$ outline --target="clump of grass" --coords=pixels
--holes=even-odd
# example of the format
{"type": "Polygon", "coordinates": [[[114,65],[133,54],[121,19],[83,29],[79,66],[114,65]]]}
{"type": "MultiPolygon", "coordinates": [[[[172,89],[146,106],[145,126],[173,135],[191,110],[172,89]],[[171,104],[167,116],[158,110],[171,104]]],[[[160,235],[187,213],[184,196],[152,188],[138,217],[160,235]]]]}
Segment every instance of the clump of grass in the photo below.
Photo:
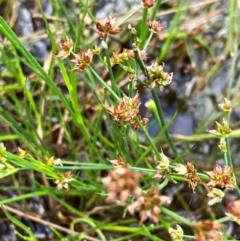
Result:
{"type": "MultiPolygon", "coordinates": [[[[7,44],[1,48],[1,54],[6,57],[1,62],[8,68],[9,72],[3,73],[3,77],[10,76],[15,82],[1,87],[2,97],[0,111],[0,120],[9,127],[1,137],[0,156],[0,179],[8,177],[14,185],[6,187],[19,193],[16,197],[6,198],[0,201],[1,207],[7,218],[25,233],[15,232],[18,236],[27,240],[36,240],[33,231],[15,217],[23,216],[23,212],[12,209],[34,197],[47,197],[49,204],[57,218],[57,223],[52,222],[51,215],[47,215],[48,221],[27,214],[29,219],[44,225],[49,225],[59,240],[128,240],[136,238],[152,240],[232,240],[227,234],[224,224],[232,220],[240,225],[239,206],[239,199],[227,202],[225,217],[219,217],[211,205],[220,206],[227,191],[235,189],[239,197],[240,192],[232,159],[229,139],[233,133],[230,127],[230,117],[232,106],[229,96],[219,105],[224,116],[221,122],[216,122],[216,128],[200,138],[219,138],[219,151],[224,159],[224,167],[216,162],[213,169],[197,170],[196,163],[185,158],[185,153],[178,152],[175,140],[169,133],[168,129],[175,117],[167,124],[158,95],[158,91],[164,91],[166,87],[172,84],[173,73],[166,72],[162,62],[174,40],[174,29],[176,30],[184,1],[180,1],[178,11],[173,20],[168,37],[157,59],[149,65],[147,61],[147,48],[155,34],[161,34],[165,29],[156,18],[157,11],[161,5],[161,1],[143,0],[138,9],[124,17],[121,22],[110,16],[105,19],[96,19],[89,4],[81,1],[81,11],[78,25],[68,18],[70,28],[64,27],[64,35],[56,38],[56,33],[52,29],[60,26],[50,26],[39,4],[40,9],[54,53],[47,69],[43,68],[30,53],[4,20],[0,17],[0,31],[7,44]],[[195,215],[191,220],[187,214],[191,202],[186,201],[179,191],[167,191],[174,187],[179,187],[179,183],[187,183],[192,196],[199,194],[206,200],[207,214],[199,220],[195,215]],[[152,99],[146,105],[156,118],[160,131],[156,138],[150,137],[148,130],[148,116],[141,116],[140,109],[141,101],[139,91],[142,87],[150,91],[152,99]],[[111,51],[114,41],[124,30],[131,42],[131,48],[111,51]],[[89,17],[98,36],[98,43],[91,37],[92,26],[86,29],[84,21],[89,17]],[[18,183],[18,177],[25,172],[33,185],[31,187],[18,183]],[[26,79],[21,68],[20,62],[24,62],[33,71],[33,75],[26,79]],[[142,15],[142,20],[135,26],[129,23],[133,15],[138,12],[142,15]],[[54,80],[54,66],[58,66],[62,76],[61,85],[54,80]],[[183,205],[185,214],[181,215],[174,206],[174,202],[179,202],[183,205]],[[160,140],[169,147],[163,150],[157,145],[160,140]],[[55,155],[63,152],[61,160],[55,155]],[[140,131],[144,136],[144,140],[140,139],[140,131]],[[126,88],[122,88],[123,78],[125,83],[126,88]],[[10,142],[13,147],[8,148],[10,142]]],[[[56,8],[67,12],[63,4],[54,2],[56,8]]],[[[233,10],[231,5],[229,13],[232,17],[233,10]]]]}

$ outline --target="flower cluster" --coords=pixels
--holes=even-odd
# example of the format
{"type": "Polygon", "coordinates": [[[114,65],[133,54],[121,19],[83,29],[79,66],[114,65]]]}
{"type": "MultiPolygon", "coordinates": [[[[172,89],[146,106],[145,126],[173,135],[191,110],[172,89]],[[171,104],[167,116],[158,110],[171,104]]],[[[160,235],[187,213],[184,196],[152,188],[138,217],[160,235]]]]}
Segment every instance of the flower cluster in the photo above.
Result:
{"type": "Polygon", "coordinates": [[[125,162],[123,158],[120,156],[117,157],[119,158],[112,160],[110,160],[110,162],[114,167],[114,169],[122,167],[120,168],[129,168],[130,166],[129,164],[125,162]]]}
{"type": "MultiPolygon", "coordinates": [[[[231,132],[233,130],[231,130],[227,121],[224,117],[221,124],[216,121],[216,129],[208,130],[208,132],[214,135],[215,135],[220,138],[220,142],[218,146],[221,152],[227,152],[227,150],[226,139],[231,132]]],[[[231,112],[232,108],[231,105],[231,101],[226,98],[224,98],[224,102],[219,104],[219,107],[225,112],[231,112]]]]}
{"type": "Polygon", "coordinates": [[[218,223],[208,220],[203,221],[195,222],[193,226],[193,229],[196,241],[210,241],[208,240],[221,241],[223,238],[223,234],[221,231],[222,225],[218,223]]]}
{"type": "Polygon", "coordinates": [[[71,178],[72,174],[71,176],[71,171],[67,171],[69,172],[63,173],[58,174],[58,177],[56,181],[55,180],[55,184],[57,184],[57,190],[61,190],[63,188],[67,189],[68,191],[69,187],[69,181],[70,183],[73,179],[71,178]]]}
{"type": "Polygon", "coordinates": [[[152,33],[156,33],[161,32],[165,29],[164,28],[161,24],[160,21],[152,20],[154,21],[148,20],[147,23],[147,25],[149,29],[152,33]]]}
{"type": "Polygon", "coordinates": [[[163,154],[163,152],[160,153],[161,158],[161,162],[160,160],[158,166],[156,166],[157,173],[155,174],[154,178],[165,178],[171,174],[171,169],[169,167],[170,162],[167,156],[163,154]]]}
{"type": "Polygon", "coordinates": [[[180,175],[185,175],[186,178],[189,183],[189,184],[193,191],[194,191],[197,185],[200,181],[200,179],[195,168],[192,163],[188,161],[186,164],[187,165],[179,164],[173,169],[180,175]]]}
{"type": "Polygon", "coordinates": [[[227,210],[226,215],[232,219],[230,220],[232,220],[239,224],[240,226],[240,199],[236,200],[232,200],[227,203],[227,208],[226,208],[227,210]]]}
{"type": "Polygon", "coordinates": [[[28,154],[28,152],[18,147],[19,156],[23,158],[25,158],[28,154]]]}
{"type": "Polygon", "coordinates": [[[58,41],[58,45],[60,49],[56,55],[55,56],[55,57],[63,59],[67,57],[72,53],[73,45],[72,39],[67,36],[66,36],[64,40],[65,41],[59,42],[58,41]]]}
{"type": "Polygon", "coordinates": [[[169,228],[168,231],[171,237],[172,241],[182,241],[183,239],[183,233],[184,235],[182,228],[178,225],[176,225],[177,229],[169,228]]]}
{"type": "MultiPolygon", "coordinates": [[[[208,130],[208,132],[214,135],[215,135],[220,138],[220,141],[219,148],[222,152],[226,152],[227,151],[226,142],[225,138],[227,138],[229,134],[230,134],[232,130],[230,128],[226,119],[224,117],[221,125],[217,120],[216,123],[216,129],[208,130]]],[[[226,104],[221,104],[223,105],[222,108],[228,108],[230,107],[226,104]]]]}
{"type": "Polygon", "coordinates": [[[118,33],[123,29],[119,27],[114,27],[116,20],[116,19],[109,16],[110,17],[105,18],[105,20],[103,20],[97,19],[97,23],[96,26],[98,31],[99,31],[101,39],[105,39],[104,40],[109,36],[107,35],[114,35],[118,33]]]}
{"type": "Polygon", "coordinates": [[[221,138],[225,138],[229,135],[227,134],[230,134],[232,130],[230,128],[226,119],[224,118],[223,117],[222,124],[220,124],[220,123],[216,121],[215,124],[216,122],[216,129],[210,130],[208,130],[208,132],[221,138]]]}
{"type": "Polygon", "coordinates": [[[198,175],[196,170],[191,162],[188,161],[186,164],[187,172],[186,177],[189,183],[189,184],[193,191],[194,191],[197,185],[198,182],[199,184],[200,180],[200,179],[198,175]]]}
{"type": "Polygon", "coordinates": [[[45,157],[44,159],[44,163],[48,166],[57,166],[58,165],[63,166],[63,165],[60,158],[54,159],[54,156],[50,157],[51,158],[45,157]]]}
{"type": "Polygon", "coordinates": [[[231,105],[231,101],[226,98],[224,98],[224,102],[217,105],[222,109],[222,110],[226,112],[230,112],[232,110],[231,105]]]}
{"type": "MultiPolygon", "coordinates": [[[[119,64],[121,64],[128,60],[129,58],[133,60],[135,60],[135,56],[134,51],[130,49],[125,49],[125,47],[121,53],[113,53],[111,59],[111,65],[113,66],[119,64]]],[[[145,51],[143,50],[139,52],[141,53],[140,54],[143,61],[146,61],[147,60],[147,56],[145,51]]]]}
{"type": "Polygon", "coordinates": [[[148,118],[141,118],[139,111],[140,100],[139,95],[137,92],[136,95],[132,98],[125,96],[119,101],[117,108],[113,107],[105,106],[106,110],[107,108],[108,113],[115,117],[114,118],[114,119],[117,124],[122,123],[129,124],[135,129],[140,129],[140,127],[136,120],[137,118],[144,126],[148,122],[148,118]]]}
{"type": "Polygon", "coordinates": [[[117,64],[121,64],[126,61],[128,60],[128,56],[126,52],[121,52],[123,53],[120,53],[116,54],[118,53],[113,53],[111,59],[111,65],[113,66],[117,64]]]}
{"type": "Polygon", "coordinates": [[[71,60],[70,61],[76,66],[71,70],[74,71],[84,71],[85,69],[89,64],[92,60],[92,53],[90,49],[86,52],[84,50],[80,49],[79,50],[78,54],[73,53],[73,54],[75,58],[71,60]]]}
{"type": "Polygon", "coordinates": [[[160,206],[165,204],[169,204],[172,200],[170,197],[166,196],[160,196],[158,190],[159,189],[155,186],[151,188],[149,192],[148,192],[144,195],[138,197],[135,202],[134,202],[127,207],[128,211],[132,214],[139,212],[140,220],[140,224],[141,224],[149,218],[151,220],[155,223],[159,223],[160,206]]]}
{"type": "Polygon", "coordinates": [[[173,73],[168,73],[163,71],[164,65],[158,65],[158,64],[156,61],[154,64],[149,67],[147,67],[147,70],[150,78],[146,81],[148,81],[149,88],[154,89],[152,88],[159,87],[161,91],[164,87],[170,84],[171,84],[173,75],[173,73]]]}
{"type": "Polygon", "coordinates": [[[205,173],[209,176],[211,180],[210,181],[207,185],[211,187],[216,187],[223,188],[234,189],[235,188],[232,182],[232,178],[231,175],[232,171],[232,167],[230,166],[222,168],[219,164],[216,164],[213,171],[205,171],[205,173]]]}
{"type": "Polygon", "coordinates": [[[104,184],[108,191],[108,194],[107,201],[119,201],[124,204],[126,200],[132,195],[136,197],[140,196],[142,192],[140,188],[138,187],[138,183],[141,177],[141,175],[132,171],[131,172],[130,165],[126,164],[122,158],[123,157],[118,157],[118,159],[116,160],[110,161],[114,164],[115,168],[114,170],[110,171],[108,176],[101,179],[102,183],[104,184]]]}
{"type": "Polygon", "coordinates": [[[210,198],[211,198],[208,203],[208,205],[213,205],[213,204],[221,202],[225,194],[221,190],[216,188],[212,188],[210,192],[206,195],[210,198]]]}
{"type": "Polygon", "coordinates": [[[86,52],[80,48],[78,54],[72,52],[73,46],[73,44],[72,39],[66,36],[64,41],[58,43],[58,45],[60,49],[56,55],[55,56],[55,57],[63,59],[67,57],[71,54],[75,57],[69,61],[74,64],[74,69],[73,67],[72,71],[84,71],[85,69],[89,64],[92,60],[92,53],[90,49],[86,52]]]}
{"type": "Polygon", "coordinates": [[[141,0],[141,4],[143,8],[149,8],[153,7],[156,2],[156,0],[141,0]]]}
{"type": "MultiPolygon", "coordinates": [[[[3,170],[7,172],[9,171],[9,172],[15,169],[14,165],[13,167],[10,163],[8,163],[7,159],[4,155],[0,153],[0,171],[4,171],[3,170]]],[[[6,150],[6,149],[5,145],[1,142],[0,143],[0,149],[4,150],[5,152],[6,150]]]]}

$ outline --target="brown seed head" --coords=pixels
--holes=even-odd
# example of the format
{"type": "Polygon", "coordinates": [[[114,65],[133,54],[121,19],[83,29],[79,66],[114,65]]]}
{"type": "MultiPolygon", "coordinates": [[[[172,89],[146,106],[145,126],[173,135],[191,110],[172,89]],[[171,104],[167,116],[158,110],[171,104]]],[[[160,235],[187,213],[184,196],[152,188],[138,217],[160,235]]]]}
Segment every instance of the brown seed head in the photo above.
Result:
{"type": "Polygon", "coordinates": [[[66,36],[64,40],[65,41],[59,42],[58,41],[58,45],[60,49],[56,55],[55,56],[55,57],[63,59],[67,57],[71,54],[73,48],[73,44],[72,39],[67,36],[66,36]]]}
{"type": "Polygon", "coordinates": [[[193,191],[194,191],[197,185],[198,182],[199,184],[200,180],[200,179],[195,168],[194,167],[192,163],[188,161],[186,164],[187,172],[187,174],[185,175],[189,183],[189,184],[193,191]]]}
{"type": "Polygon", "coordinates": [[[165,28],[161,25],[160,21],[152,20],[154,21],[148,20],[147,23],[147,25],[150,31],[154,33],[158,33],[163,31],[164,29],[165,28]]]}
{"type": "Polygon", "coordinates": [[[123,29],[119,27],[114,27],[116,20],[116,19],[109,16],[110,17],[105,18],[105,20],[103,20],[97,19],[97,25],[96,23],[97,30],[98,30],[100,34],[100,38],[105,40],[106,39],[108,35],[114,35],[118,33],[123,29]]]}
{"type": "Polygon", "coordinates": [[[209,176],[211,180],[210,181],[207,185],[211,187],[217,187],[224,188],[233,189],[235,188],[232,182],[232,178],[231,175],[232,171],[232,167],[230,166],[222,168],[219,164],[216,164],[214,170],[212,171],[206,171],[205,173],[209,176]]]}
{"type": "Polygon", "coordinates": [[[90,49],[86,52],[84,50],[80,49],[79,50],[78,54],[73,53],[73,54],[75,58],[69,61],[74,64],[75,67],[71,70],[74,71],[84,71],[85,69],[89,64],[92,60],[92,53],[90,49]]]}
{"type": "Polygon", "coordinates": [[[149,8],[153,7],[156,2],[156,0],[141,0],[141,4],[143,8],[149,8]]]}
{"type": "Polygon", "coordinates": [[[117,108],[105,106],[105,107],[110,115],[114,116],[114,119],[117,124],[121,123],[129,124],[135,129],[140,129],[139,125],[138,124],[135,119],[136,118],[145,126],[148,121],[148,119],[146,118],[141,118],[140,114],[139,116],[139,111],[140,99],[138,93],[136,93],[136,95],[132,98],[125,96],[119,101],[117,108]]]}

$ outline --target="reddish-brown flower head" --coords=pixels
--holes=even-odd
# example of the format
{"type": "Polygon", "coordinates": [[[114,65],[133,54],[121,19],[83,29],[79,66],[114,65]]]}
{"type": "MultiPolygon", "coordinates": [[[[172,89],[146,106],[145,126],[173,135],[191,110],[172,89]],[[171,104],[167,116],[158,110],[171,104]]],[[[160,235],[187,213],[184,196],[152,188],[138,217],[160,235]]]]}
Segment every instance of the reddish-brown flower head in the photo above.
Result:
{"type": "Polygon", "coordinates": [[[109,16],[110,17],[105,18],[105,20],[103,20],[97,19],[97,23],[96,26],[98,31],[99,31],[101,39],[106,39],[108,35],[114,35],[118,33],[123,29],[119,27],[114,27],[116,20],[116,19],[109,16]]]}
{"type": "Polygon", "coordinates": [[[198,175],[196,170],[191,162],[188,161],[186,164],[187,172],[187,174],[185,175],[189,183],[189,184],[193,191],[194,191],[196,187],[198,182],[200,182],[200,179],[198,175]]]}
{"type": "Polygon", "coordinates": [[[130,165],[124,161],[124,159],[120,156],[117,157],[119,158],[112,160],[110,160],[111,164],[113,165],[115,169],[118,168],[126,168],[130,167],[130,165]]]}
{"type": "Polygon", "coordinates": [[[158,33],[163,31],[164,29],[165,28],[161,25],[160,21],[152,20],[154,21],[148,20],[147,23],[147,25],[150,31],[154,33],[158,33]]]}
{"type": "Polygon", "coordinates": [[[132,98],[125,96],[119,101],[117,108],[105,106],[105,107],[110,115],[114,116],[114,119],[117,124],[118,124],[122,122],[126,124],[130,124],[134,129],[140,129],[139,125],[138,124],[135,119],[136,118],[145,126],[148,120],[147,118],[141,118],[140,114],[139,116],[139,111],[140,99],[138,93],[136,93],[136,95],[132,98]]]}
{"type": "Polygon", "coordinates": [[[157,0],[141,0],[141,4],[143,8],[149,8],[153,7],[157,0]]]}
{"type": "Polygon", "coordinates": [[[232,179],[231,175],[232,171],[232,167],[230,166],[222,168],[219,164],[216,164],[214,170],[215,171],[206,171],[205,173],[209,176],[211,180],[210,181],[207,185],[211,187],[216,187],[232,189],[234,188],[234,186],[232,182],[232,179]]]}
{"type": "Polygon", "coordinates": [[[73,54],[75,58],[71,60],[70,61],[76,66],[71,70],[74,71],[84,71],[85,69],[92,60],[92,54],[91,50],[89,50],[86,52],[81,49],[80,48],[78,54],[73,53],[73,54]]]}
{"type": "Polygon", "coordinates": [[[55,57],[63,59],[67,57],[71,54],[73,48],[73,44],[72,39],[67,36],[66,36],[64,40],[65,41],[59,42],[58,41],[58,45],[60,49],[56,55],[55,56],[55,57]]]}
{"type": "Polygon", "coordinates": [[[140,214],[140,224],[141,224],[149,218],[150,219],[155,223],[159,223],[160,206],[165,204],[169,204],[170,203],[172,199],[170,197],[166,196],[160,196],[158,190],[158,189],[155,185],[146,195],[138,197],[136,201],[129,205],[127,209],[132,215],[136,212],[140,211],[139,216],[140,214]]]}

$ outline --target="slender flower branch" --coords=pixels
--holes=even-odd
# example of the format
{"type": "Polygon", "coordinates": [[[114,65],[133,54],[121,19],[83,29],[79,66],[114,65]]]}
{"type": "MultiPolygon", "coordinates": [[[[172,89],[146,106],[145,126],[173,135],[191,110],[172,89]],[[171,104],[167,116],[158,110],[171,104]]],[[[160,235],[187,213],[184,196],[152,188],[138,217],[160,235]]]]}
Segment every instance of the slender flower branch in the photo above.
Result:
{"type": "MultiPolygon", "coordinates": [[[[140,55],[139,50],[136,45],[134,49],[133,47],[135,58],[147,80],[150,80],[151,78],[149,72],[144,63],[140,55]]],[[[156,91],[155,89],[152,89],[151,92],[157,107],[159,118],[157,118],[159,125],[161,129],[165,126],[165,123],[164,118],[159,100],[157,96],[156,91]]],[[[177,158],[178,154],[177,151],[169,135],[168,130],[167,130],[164,132],[166,140],[174,154],[177,158]]],[[[136,39],[135,35],[131,35],[133,36],[133,40],[135,40],[135,45],[136,43],[136,39]]]]}

